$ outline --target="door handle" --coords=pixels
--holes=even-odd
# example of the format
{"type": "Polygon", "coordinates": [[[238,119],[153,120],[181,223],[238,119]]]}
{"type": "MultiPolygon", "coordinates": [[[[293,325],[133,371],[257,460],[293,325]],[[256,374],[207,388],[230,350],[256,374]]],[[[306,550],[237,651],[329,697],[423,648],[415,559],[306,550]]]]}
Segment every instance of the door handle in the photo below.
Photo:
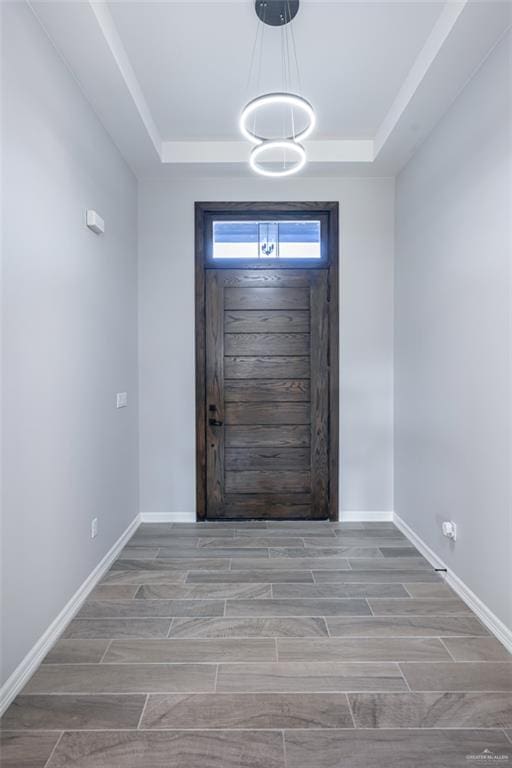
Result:
{"type": "Polygon", "coordinates": [[[214,419],[209,419],[209,425],[212,426],[223,426],[223,421],[218,420],[214,419]]]}

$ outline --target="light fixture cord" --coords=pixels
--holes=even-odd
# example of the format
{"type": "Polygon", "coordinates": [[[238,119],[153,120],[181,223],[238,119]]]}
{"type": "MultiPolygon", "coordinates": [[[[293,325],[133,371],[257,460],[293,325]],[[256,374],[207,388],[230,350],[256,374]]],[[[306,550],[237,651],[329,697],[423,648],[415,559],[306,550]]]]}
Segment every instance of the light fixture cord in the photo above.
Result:
{"type": "MultiPolygon", "coordinates": [[[[286,29],[286,25],[282,25],[280,29],[281,55],[282,84],[282,91],[287,93],[287,79],[286,70],[285,51],[285,47],[284,38],[286,29]]],[[[282,113],[282,135],[284,139],[286,136],[286,112],[283,108],[282,113]]],[[[283,149],[283,165],[285,160],[285,153],[283,149]]]]}
{"type": "MultiPolygon", "coordinates": [[[[298,60],[296,43],[294,31],[293,22],[290,22],[290,33],[292,45],[291,46],[293,53],[296,72],[298,89],[298,95],[302,96],[303,94],[301,75],[298,60]]],[[[287,0],[287,5],[290,10],[289,0],[287,0]]]]}
{"type": "Polygon", "coordinates": [[[247,101],[251,96],[251,89],[250,89],[253,78],[253,74],[255,67],[255,59],[257,47],[258,40],[260,35],[261,25],[261,21],[258,17],[258,22],[254,39],[251,55],[248,76],[245,89],[246,99],[247,101]]]}
{"type": "MultiPolygon", "coordinates": [[[[290,53],[290,48],[288,27],[292,27],[293,22],[291,18],[291,11],[289,1],[287,1],[286,7],[288,11],[288,18],[285,11],[285,42],[286,50],[287,74],[288,92],[291,92],[292,88],[292,77],[290,53]]],[[[290,105],[291,133],[293,140],[295,140],[296,134],[294,116],[294,110],[293,105],[290,105]]]]}
{"type": "MultiPolygon", "coordinates": [[[[256,86],[256,94],[259,95],[260,87],[262,65],[263,51],[263,44],[265,32],[266,20],[267,7],[267,3],[265,1],[263,8],[263,19],[259,21],[259,26],[261,26],[261,31],[259,53],[259,57],[257,73],[256,86]]],[[[257,117],[257,109],[254,113],[253,122],[253,133],[257,134],[256,133],[257,117]]]]}

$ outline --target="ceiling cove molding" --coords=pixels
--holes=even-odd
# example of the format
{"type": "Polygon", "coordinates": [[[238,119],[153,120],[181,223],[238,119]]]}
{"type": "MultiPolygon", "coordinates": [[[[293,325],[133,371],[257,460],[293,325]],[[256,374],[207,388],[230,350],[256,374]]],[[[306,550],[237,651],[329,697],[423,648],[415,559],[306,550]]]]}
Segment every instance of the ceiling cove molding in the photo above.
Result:
{"type": "MultiPolygon", "coordinates": [[[[163,164],[200,163],[208,164],[227,163],[247,163],[250,149],[246,141],[169,141],[162,144],[161,160],[163,164]]],[[[310,140],[304,143],[308,151],[308,157],[311,162],[324,163],[354,162],[371,163],[374,158],[374,140],[339,140],[310,140]]]]}
{"type": "Polygon", "coordinates": [[[120,37],[105,0],[98,0],[89,4],[104,37],[110,49],[113,58],[124,80],[126,87],[130,94],[139,113],[141,119],[154,146],[161,159],[162,152],[162,140],[142,90],[120,37]]]}
{"type": "Polygon", "coordinates": [[[376,158],[383,147],[416,93],[420,87],[424,78],[452,31],[466,5],[469,0],[463,0],[459,2],[447,2],[444,7],[431,32],[411,68],[390,109],[379,127],[374,141],[376,158]]]}

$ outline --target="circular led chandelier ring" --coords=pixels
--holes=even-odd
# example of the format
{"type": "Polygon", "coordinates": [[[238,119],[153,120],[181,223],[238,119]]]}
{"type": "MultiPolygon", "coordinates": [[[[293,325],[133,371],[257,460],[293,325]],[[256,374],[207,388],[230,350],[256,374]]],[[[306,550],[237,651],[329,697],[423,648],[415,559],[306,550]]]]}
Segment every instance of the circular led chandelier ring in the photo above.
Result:
{"type": "Polygon", "coordinates": [[[261,136],[248,128],[249,118],[255,114],[256,112],[269,106],[280,105],[298,109],[304,113],[308,119],[308,123],[306,127],[296,135],[282,138],[285,141],[299,141],[303,140],[309,136],[315,127],[316,119],[315,113],[312,106],[307,100],[302,97],[292,93],[280,92],[274,92],[261,95],[250,101],[244,108],[240,117],[240,129],[243,135],[251,142],[258,144],[269,140],[268,137],[261,136]]]}
{"type": "Polygon", "coordinates": [[[271,140],[265,141],[254,147],[251,153],[249,162],[252,169],[256,172],[262,175],[272,177],[282,177],[289,176],[296,173],[302,169],[306,162],[306,154],[304,148],[299,144],[294,141],[286,139],[287,140],[271,140]],[[289,150],[297,156],[298,160],[296,164],[290,168],[284,170],[272,171],[263,168],[258,162],[262,154],[277,149],[289,150]]]}

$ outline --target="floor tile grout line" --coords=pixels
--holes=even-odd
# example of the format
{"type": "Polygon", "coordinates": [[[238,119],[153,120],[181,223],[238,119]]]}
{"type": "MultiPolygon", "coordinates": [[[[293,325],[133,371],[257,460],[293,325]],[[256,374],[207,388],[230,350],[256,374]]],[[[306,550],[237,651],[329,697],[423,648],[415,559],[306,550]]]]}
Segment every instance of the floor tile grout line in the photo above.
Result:
{"type": "Polygon", "coordinates": [[[59,745],[64,735],[64,731],[61,731],[59,736],[49,756],[44,764],[43,768],[48,768],[59,745]]]}
{"type": "MultiPolygon", "coordinates": [[[[492,733],[504,733],[508,745],[510,738],[502,726],[465,726],[455,725],[451,726],[437,725],[435,726],[387,726],[381,728],[377,726],[365,726],[354,728],[349,726],[319,727],[275,728],[271,727],[259,728],[250,727],[236,728],[232,726],[228,727],[170,728],[141,728],[140,731],[144,733],[176,733],[176,731],[187,733],[206,732],[215,734],[220,732],[239,733],[279,733],[283,732],[294,733],[319,733],[326,734],[340,732],[369,731],[367,732],[406,731],[425,732],[458,731],[471,732],[477,730],[492,733]]],[[[70,729],[63,733],[130,733],[137,734],[137,729],[125,727],[126,728],[90,728],[79,731],[70,729]]],[[[57,733],[59,729],[34,729],[30,731],[10,730],[15,733],[57,733]]]]}
{"type": "MultiPolygon", "coordinates": [[[[405,690],[397,689],[376,688],[372,689],[362,689],[354,688],[310,690],[305,691],[297,690],[282,691],[276,690],[249,690],[229,691],[201,690],[176,692],[172,690],[168,691],[157,690],[151,691],[113,691],[92,692],[76,691],[63,693],[59,692],[48,692],[21,694],[25,698],[52,697],[69,698],[76,697],[91,698],[108,698],[113,696],[126,699],[132,697],[186,695],[192,697],[215,696],[223,697],[230,696],[245,696],[250,697],[254,695],[278,696],[282,695],[307,697],[310,695],[317,696],[322,694],[340,696],[352,694],[365,695],[372,695],[376,694],[396,697],[411,694],[447,694],[454,695],[461,694],[488,695],[508,695],[509,691],[502,689],[465,689],[461,690],[452,688],[435,690],[422,688],[405,690]]],[[[19,728],[14,727],[2,728],[3,731],[50,731],[59,732],[62,728],[42,727],[29,728],[23,726],[19,728]]],[[[82,729],[73,728],[64,730],[113,730],[104,728],[96,729],[90,728],[82,729]]],[[[493,726],[485,726],[494,729],[503,729],[503,725],[498,724],[493,726]]]]}
{"type": "Polygon", "coordinates": [[[443,639],[443,637],[439,636],[438,635],[438,639],[442,645],[446,650],[453,662],[458,663],[454,656],[450,650],[447,646],[443,639]]]}
{"type": "MultiPolygon", "coordinates": [[[[249,696],[256,694],[269,695],[305,696],[329,694],[333,695],[356,694],[360,695],[375,694],[393,696],[413,694],[451,694],[455,695],[464,694],[484,695],[509,694],[509,691],[502,689],[447,689],[429,689],[421,688],[413,689],[409,687],[405,689],[376,688],[371,690],[358,688],[350,689],[345,688],[337,689],[316,689],[305,691],[301,691],[297,689],[287,689],[279,690],[271,689],[217,691],[213,690],[169,691],[163,691],[158,689],[150,691],[111,691],[96,693],[78,690],[64,693],[56,692],[45,692],[34,694],[26,694],[26,696],[35,697],[41,696],[50,697],[102,697],[117,696],[126,698],[132,696],[159,696],[184,695],[188,697],[196,696],[226,696],[230,695],[249,696]]],[[[59,728],[38,728],[29,730],[38,731],[59,731],[59,728]]],[[[2,731],[11,730],[26,733],[29,729],[9,728],[2,731]]],[[[502,730],[504,726],[497,725],[485,727],[494,730],[502,730]]],[[[65,730],[124,730],[122,729],[78,729],[74,728],[65,730]]],[[[191,728],[185,730],[203,730],[191,728]]],[[[472,729],[473,725],[467,728],[472,729]]]]}
{"type": "Polygon", "coordinates": [[[357,726],[353,709],[352,705],[350,701],[349,693],[345,693],[347,704],[351,717],[353,724],[353,728],[357,730],[357,726]]]}
{"type": "MultiPolygon", "coordinates": [[[[116,661],[100,663],[96,662],[70,662],[46,664],[42,666],[47,668],[58,667],[71,667],[75,666],[92,668],[101,667],[106,670],[110,667],[123,667],[128,669],[134,666],[152,667],[159,666],[173,667],[180,666],[213,666],[217,664],[242,665],[249,664],[264,665],[276,663],[268,659],[249,659],[232,661],[223,659],[219,661],[214,659],[203,661],[199,659],[184,661],[130,661],[126,662],[116,661]]],[[[480,665],[496,664],[501,665],[511,665],[512,661],[462,661],[442,660],[427,658],[422,660],[414,659],[365,659],[343,658],[341,659],[288,659],[280,660],[280,664],[303,664],[307,663],[316,664],[374,665],[382,664],[386,665],[403,664],[434,665],[438,666],[447,664],[459,666],[475,664],[480,665]]],[[[246,639],[257,640],[279,641],[294,640],[298,641],[329,638],[307,637],[290,638],[286,637],[267,637],[252,638],[199,638],[205,643],[215,639],[221,639],[241,641],[246,639]]],[[[191,640],[196,638],[187,637],[181,640],[191,640]]],[[[355,640],[366,638],[353,638],[355,640]]],[[[160,638],[164,640],[168,638],[160,638]]]]}
{"type": "Polygon", "coordinates": [[[286,736],[284,728],[281,732],[282,736],[283,756],[283,762],[284,768],[287,768],[288,764],[287,760],[286,741],[286,736]]]}
{"type": "Polygon", "coordinates": [[[113,638],[112,638],[108,640],[107,645],[104,652],[101,657],[98,663],[101,664],[105,661],[104,660],[108,653],[114,640],[113,638]]]}
{"type": "Polygon", "coordinates": [[[410,686],[408,681],[401,667],[400,662],[397,662],[397,666],[405,684],[407,688],[410,693],[414,693],[410,686]]]}
{"type": "Polygon", "coordinates": [[[147,705],[149,701],[150,695],[149,693],[146,693],[144,701],[138,721],[136,730],[140,730],[143,718],[147,705]]]}
{"type": "MultiPolygon", "coordinates": [[[[271,614],[251,614],[229,615],[225,616],[217,614],[178,615],[132,616],[99,616],[83,617],[79,619],[73,619],[74,622],[131,621],[150,621],[179,618],[228,618],[232,619],[253,618],[325,618],[350,618],[387,620],[394,619],[429,619],[436,620],[472,618],[472,612],[437,614],[406,613],[392,614],[355,613],[345,612],[329,614],[324,614],[320,612],[311,613],[283,614],[279,613],[271,614]]],[[[71,638],[62,637],[61,639],[111,639],[106,637],[71,638]]],[[[236,602],[229,598],[219,598],[214,602],[236,602]]],[[[263,600],[271,600],[271,598],[244,598],[248,601],[263,600]]],[[[275,600],[284,600],[288,598],[275,598],[275,600]]],[[[354,600],[362,600],[365,598],[354,598],[354,600]]],[[[473,634],[474,638],[481,635],[473,634]]],[[[296,598],[289,598],[292,602],[296,598]]],[[[302,598],[306,600],[315,598],[302,598]]],[[[318,598],[327,600],[331,598],[318,598]]],[[[430,635],[436,637],[440,635],[430,635]]]]}

